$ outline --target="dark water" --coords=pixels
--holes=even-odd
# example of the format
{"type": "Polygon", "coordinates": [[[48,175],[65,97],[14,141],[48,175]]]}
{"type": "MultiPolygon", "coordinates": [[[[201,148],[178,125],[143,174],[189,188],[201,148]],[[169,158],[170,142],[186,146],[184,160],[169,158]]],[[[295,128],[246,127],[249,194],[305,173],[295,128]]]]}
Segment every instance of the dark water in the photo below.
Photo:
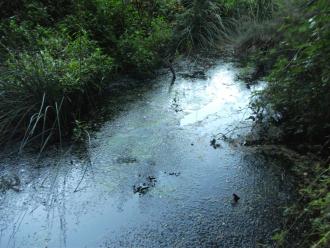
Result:
{"type": "Polygon", "coordinates": [[[119,100],[121,109],[115,117],[103,124],[100,130],[91,135],[91,142],[86,152],[72,147],[60,155],[55,150],[47,153],[38,164],[33,156],[26,154],[19,157],[3,155],[0,164],[0,174],[17,174],[21,179],[21,191],[7,190],[0,194],[0,247],[190,247],[255,247],[270,243],[270,237],[281,221],[281,206],[290,199],[291,184],[289,176],[278,166],[278,162],[246,150],[242,147],[219,140],[220,147],[215,149],[209,144],[214,135],[220,132],[236,137],[247,132],[251,124],[246,119],[250,116],[247,106],[251,92],[242,82],[236,80],[237,69],[231,64],[220,61],[206,73],[207,79],[195,79],[180,77],[170,88],[170,77],[166,74],[151,82],[146,82],[143,86],[108,100],[109,109],[117,108],[119,100]],[[133,185],[142,186],[144,182],[150,188],[142,194],[134,193],[133,185]],[[232,203],[232,193],[238,194],[241,198],[237,204],[232,203]]]}

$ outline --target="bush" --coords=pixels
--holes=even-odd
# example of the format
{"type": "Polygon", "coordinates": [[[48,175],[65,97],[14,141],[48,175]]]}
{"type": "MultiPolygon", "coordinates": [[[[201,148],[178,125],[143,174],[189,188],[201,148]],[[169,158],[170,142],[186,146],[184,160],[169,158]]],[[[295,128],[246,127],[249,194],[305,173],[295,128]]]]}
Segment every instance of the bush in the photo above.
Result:
{"type": "Polygon", "coordinates": [[[77,14],[68,16],[59,23],[59,27],[73,35],[75,30],[83,27],[100,46],[108,53],[112,54],[118,66],[119,71],[139,76],[151,75],[153,71],[161,62],[161,54],[171,39],[172,33],[172,26],[168,18],[163,15],[172,13],[174,6],[174,1],[169,0],[165,1],[132,1],[128,2],[95,0],[96,1],[83,1],[78,11],[79,15],[77,14]]]}
{"type": "Polygon", "coordinates": [[[71,131],[73,123],[91,108],[95,102],[94,96],[101,93],[114,66],[112,58],[104,55],[94,42],[90,41],[86,34],[82,33],[78,38],[71,40],[66,37],[54,37],[50,39],[40,40],[40,50],[35,52],[24,51],[17,54],[12,52],[9,59],[5,62],[3,72],[0,78],[0,135],[2,143],[10,137],[23,138],[23,146],[27,144],[31,138],[41,137],[42,146],[52,137],[59,137],[71,131]]]}
{"type": "Polygon", "coordinates": [[[330,195],[329,191],[330,183],[330,167],[328,163],[321,164],[318,162],[305,162],[296,163],[293,167],[296,176],[300,177],[300,181],[298,194],[299,198],[293,205],[285,209],[284,214],[287,220],[282,230],[276,233],[273,237],[279,247],[304,247],[321,248],[329,247],[330,243],[330,195]]]}
{"type": "Polygon", "coordinates": [[[298,151],[325,159],[326,163],[311,163],[299,167],[295,166],[295,172],[299,179],[299,187],[300,201],[286,211],[288,224],[283,230],[274,236],[280,247],[329,247],[330,242],[329,219],[329,197],[330,125],[330,68],[329,64],[330,52],[330,31],[329,27],[330,19],[330,6],[327,0],[317,0],[307,1],[291,1],[287,5],[283,5],[279,13],[281,17],[272,22],[271,28],[262,25],[263,33],[266,33],[272,42],[268,44],[262,41],[260,44],[251,42],[251,38],[245,40],[255,45],[254,51],[250,50],[246,54],[248,61],[259,61],[268,65],[267,86],[257,94],[251,103],[251,107],[256,114],[257,121],[268,126],[277,125],[283,132],[283,143],[289,145],[298,151]],[[286,10],[284,6],[290,6],[286,10]]]}
{"type": "Polygon", "coordinates": [[[71,0],[51,1],[47,0],[37,1],[16,0],[11,3],[0,3],[0,7],[4,7],[8,15],[1,9],[2,15],[0,25],[0,93],[0,131],[1,143],[10,138],[23,138],[23,145],[33,138],[40,137],[43,144],[48,137],[60,136],[72,133],[72,123],[78,123],[83,111],[87,112],[94,104],[94,96],[100,93],[106,85],[111,74],[123,72],[143,76],[152,74],[153,70],[162,63],[162,59],[167,53],[167,48],[172,36],[172,22],[178,5],[176,0],[156,1],[91,0],[71,1],[71,0]],[[14,130],[10,127],[15,124],[14,130]],[[10,108],[14,104],[15,108],[10,108]]]}
{"type": "Polygon", "coordinates": [[[151,26],[150,31],[146,32],[146,31],[140,29],[136,30],[131,30],[123,34],[119,42],[119,46],[120,56],[123,60],[123,67],[128,70],[138,75],[150,75],[157,66],[162,63],[163,57],[159,54],[166,49],[166,45],[171,39],[172,32],[168,24],[161,18],[156,18],[151,21],[151,26]]]}
{"type": "MultiPolygon", "coordinates": [[[[326,145],[330,138],[330,114],[328,110],[330,107],[330,69],[328,61],[330,57],[330,33],[329,24],[330,18],[329,13],[330,7],[327,1],[319,0],[301,10],[304,14],[298,18],[295,16],[287,16],[284,23],[280,26],[279,31],[283,34],[279,42],[269,53],[277,54],[274,62],[274,66],[268,78],[269,83],[266,89],[260,93],[259,98],[254,104],[260,109],[270,107],[281,115],[281,118],[278,122],[286,133],[287,141],[294,142],[305,142],[313,145],[326,145]]],[[[329,153],[330,149],[325,146],[323,152],[329,153]]],[[[273,60],[274,56],[269,56],[273,60]]]]}

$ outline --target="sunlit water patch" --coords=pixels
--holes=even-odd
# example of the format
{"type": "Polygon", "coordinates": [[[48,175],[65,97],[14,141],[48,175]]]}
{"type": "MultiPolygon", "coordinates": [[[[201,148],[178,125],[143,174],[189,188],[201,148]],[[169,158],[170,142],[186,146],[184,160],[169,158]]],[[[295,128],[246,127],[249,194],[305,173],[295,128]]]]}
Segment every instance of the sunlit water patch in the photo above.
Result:
{"type": "Polygon", "coordinates": [[[182,119],[180,123],[182,126],[192,124],[203,120],[212,114],[219,113],[220,108],[222,110],[224,115],[233,112],[233,107],[246,106],[249,94],[246,90],[242,90],[242,85],[235,82],[236,75],[232,68],[228,65],[220,66],[213,70],[209,72],[211,74],[210,78],[207,82],[207,87],[203,91],[203,98],[210,101],[204,106],[189,106],[188,104],[186,111],[190,112],[182,119]]]}

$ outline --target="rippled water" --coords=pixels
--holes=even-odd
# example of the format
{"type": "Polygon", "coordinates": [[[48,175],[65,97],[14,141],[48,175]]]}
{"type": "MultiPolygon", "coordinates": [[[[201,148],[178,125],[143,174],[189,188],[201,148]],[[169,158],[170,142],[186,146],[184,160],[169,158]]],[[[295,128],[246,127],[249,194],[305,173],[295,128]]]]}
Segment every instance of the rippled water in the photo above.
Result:
{"type": "MultiPolygon", "coordinates": [[[[249,116],[248,103],[251,92],[244,84],[236,79],[237,70],[232,64],[219,61],[216,65],[207,71],[207,79],[185,79],[179,76],[174,85],[170,87],[170,77],[166,74],[152,81],[144,82],[143,87],[139,87],[117,94],[108,100],[108,108],[118,112],[92,135],[91,143],[86,151],[72,147],[60,155],[56,150],[46,153],[38,164],[30,153],[19,157],[3,155],[0,164],[0,174],[18,174],[21,178],[21,192],[9,190],[0,194],[0,247],[191,247],[255,247],[262,244],[269,244],[271,235],[281,222],[279,207],[290,199],[290,177],[278,166],[279,162],[248,151],[237,145],[219,141],[220,147],[214,149],[209,143],[217,133],[223,133],[233,137],[241,136],[248,131],[251,124],[246,120],[249,116]],[[149,187],[143,194],[135,193],[132,186],[140,187],[144,184],[149,187]],[[241,198],[237,205],[232,202],[232,193],[238,194],[241,198]]],[[[195,69],[192,65],[188,71],[195,69]]]]}

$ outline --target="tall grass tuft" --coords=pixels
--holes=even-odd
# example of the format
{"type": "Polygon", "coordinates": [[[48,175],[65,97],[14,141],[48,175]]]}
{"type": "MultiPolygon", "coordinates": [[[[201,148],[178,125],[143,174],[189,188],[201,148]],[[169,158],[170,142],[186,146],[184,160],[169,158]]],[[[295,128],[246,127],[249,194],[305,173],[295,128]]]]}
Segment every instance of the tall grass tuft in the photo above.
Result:
{"type": "MultiPolygon", "coordinates": [[[[280,35],[277,30],[279,25],[283,20],[284,13],[279,13],[280,1],[270,0],[257,0],[255,1],[244,1],[239,5],[235,15],[236,24],[235,28],[231,32],[228,44],[234,51],[236,56],[238,56],[244,64],[246,59],[251,62],[249,55],[254,54],[258,52],[263,53],[269,51],[274,45],[280,37],[280,35]]],[[[260,75],[265,73],[263,71],[271,69],[266,61],[253,61],[256,63],[253,65],[260,74],[260,75]]],[[[285,10],[290,12],[289,4],[290,0],[286,3],[282,3],[289,7],[285,10]]],[[[286,8],[281,7],[281,11],[286,8]]]]}
{"type": "Polygon", "coordinates": [[[79,34],[75,40],[60,38],[47,39],[40,50],[35,51],[9,52],[9,57],[4,63],[0,77],[0,130],[1,144],[13,139],[21,139],[21,150],[34,139],[40,141],[40,148],[43,149],[48,142],[55,138],[61,140],[62,135],[67,134],[75,122],[95,104],[95,95],[100,94],[113,67],[113,61],[110,57],[103,55],[100,49],[90,40],[86,34],[79,34]]]}
{"type": "Polygon", "coordinates": [[[226,28],[231,19],[225,19],[222,15],[224,11],[223,6],[218,1],[210,0],[195,0],[191,1],[182,1],[185,10],[178,16],[176,29],[175,33],[177,34],[176,40],[177,48],[180,50],[205,50],[215,48],[219,45],[219,43],[225,39],[226,35],[226,28]]]}

